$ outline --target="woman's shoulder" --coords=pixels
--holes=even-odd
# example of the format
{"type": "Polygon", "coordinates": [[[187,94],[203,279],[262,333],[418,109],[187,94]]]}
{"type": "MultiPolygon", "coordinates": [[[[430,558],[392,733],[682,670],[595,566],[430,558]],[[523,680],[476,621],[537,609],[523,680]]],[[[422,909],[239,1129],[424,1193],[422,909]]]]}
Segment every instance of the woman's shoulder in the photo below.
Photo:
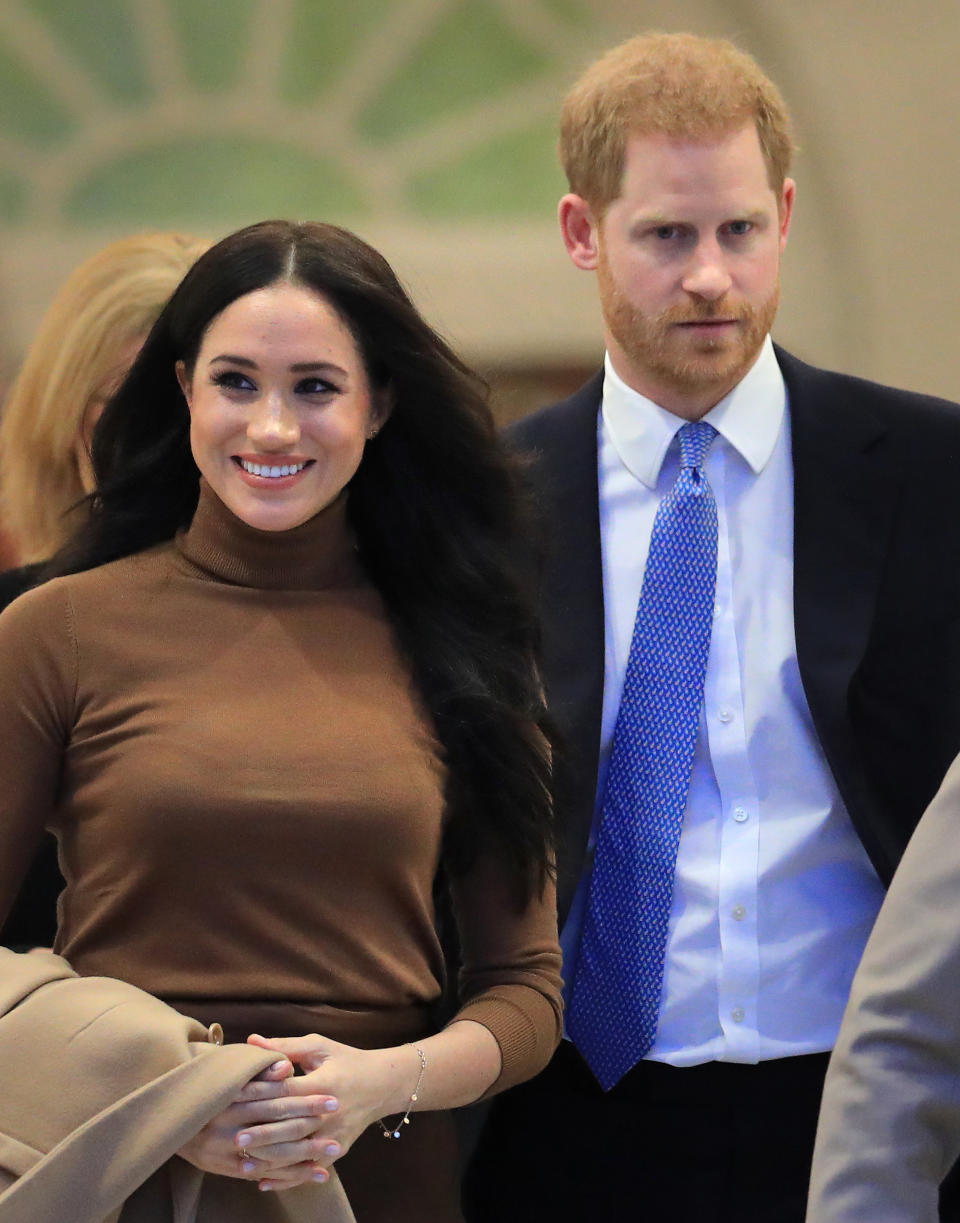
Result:
{"type": "Polygon", "coordinates": [[[150,589],[162,574],[168,572],[172,543],[164,543],[143,551],[79,572],[43,580],[43,565],[26,567],[35,571],[16,580],[11,574],[22,574],[21,570],[11,571],[8,587],[2,584],[8,574],[0,574],[0,608],[5,623],[21,620],[41,623],[52,617],[59,617],[74,608],[105,608],[118,599],[129,600],[139,590],[148,598],[150,589]],[[9,588],[9,597],[4,601],[2,595],[9,588]]]}
{"type": "Polygon", "coordinates": [[[169,572],[174,545],[170,540],[82,571],[51,579],[49,584],[55,586],[60,583],[74,596],[87,598],[101,595],[108,596],[111,592],[150,583],[169,572]]]}
{"type": "Polygon", "coordinates": [[[34,563],[0,572],[0,611],[16,598],[34,585],[43,569],[43,563],[34,563]]]}

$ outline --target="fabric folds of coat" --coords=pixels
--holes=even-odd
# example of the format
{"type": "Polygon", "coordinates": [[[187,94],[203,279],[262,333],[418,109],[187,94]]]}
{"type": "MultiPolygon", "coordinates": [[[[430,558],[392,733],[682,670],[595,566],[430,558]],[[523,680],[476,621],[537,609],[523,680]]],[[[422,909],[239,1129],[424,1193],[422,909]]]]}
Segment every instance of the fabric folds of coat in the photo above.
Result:
{"type": "Polygon", "coordinates": [[[354,1217],[335,1174],[327,1185],[311,1184],[281,1193],[260,1194],[257,1183],[207,1175],[175,1156],[176,1151],[234,1099],[240,1087],[272,1063],[276,1053],[245,1045],[218,1046],[208,1029],[133,986],[111,978],[77,976],[63,959],[51,953],[22,955],[0,949],[0,1223],[47,1223],[51,1220],[92,1223],[353,1223],[354,1217]]]}

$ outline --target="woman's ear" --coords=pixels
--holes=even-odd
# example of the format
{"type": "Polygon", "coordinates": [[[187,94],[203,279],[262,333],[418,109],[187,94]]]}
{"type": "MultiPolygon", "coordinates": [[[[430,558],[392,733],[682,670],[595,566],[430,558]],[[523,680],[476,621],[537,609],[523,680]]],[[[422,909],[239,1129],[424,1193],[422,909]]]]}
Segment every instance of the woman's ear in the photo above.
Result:
{"type": "Polygon", "coordinates": [[[188,377],[185,362],[181,360],[177,360],[175,367],[176,376],[182,392],[189,408],[191,406],[192,388],[192,379],[188,377]]]}
{"type": "Polygon", "coordinates": [[[370,425],[367,432],[368,440],[376,436],[391,414],[394,406],[394,400],[392,388],[388,386],[373,391],[371,403],[370,425]]]}

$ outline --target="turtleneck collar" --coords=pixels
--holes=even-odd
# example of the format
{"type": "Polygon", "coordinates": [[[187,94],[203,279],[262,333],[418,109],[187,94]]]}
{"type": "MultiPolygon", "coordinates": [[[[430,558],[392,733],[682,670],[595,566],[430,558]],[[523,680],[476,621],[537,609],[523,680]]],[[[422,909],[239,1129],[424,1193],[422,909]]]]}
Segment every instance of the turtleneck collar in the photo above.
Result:
{"type": "Polygon", "coordinates": [[[345,492],[333,503],[302,525],[287,531],[263,531],[250,526],[231,512],[202,478],[198,506],[189,528],[178,533],[175,541],[178,551],[191,565],[218,580],[235,585],[275,590],[314,590],[359,584],[363,579],[363,573],[346,516],[347,496],[345,492]]]}

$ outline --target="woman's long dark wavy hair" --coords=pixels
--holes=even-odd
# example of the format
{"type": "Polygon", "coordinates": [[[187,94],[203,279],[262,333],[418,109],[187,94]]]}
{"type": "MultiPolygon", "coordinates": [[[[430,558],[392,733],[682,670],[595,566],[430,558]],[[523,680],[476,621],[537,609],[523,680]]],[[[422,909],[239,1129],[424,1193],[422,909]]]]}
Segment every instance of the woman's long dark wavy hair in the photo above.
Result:
{"type": "Polygon", "coordinates": [[[518,467],[499,440],[488,409],[484,387],[421,317],[383,256],[350,232],[327,224],[268,221],[237,231],[210,249],[191,269],[161,314],[120,390],[107,408],[94,438],[93,459],[98,485],[87,523],[53,562],[50,575],[84,570],[168,539],[190,522],[197,504],[199,475],[190,450],[188,409],[174,373],[178,360],[191,372],[210,321],[238,297],[285,280],[314,290],[335,308],[358,344],[372,388],[387,389],[393,411],[374,441],[369,442],[349,489],[348,512],[368,573],[380,592],[433,719],[448,767],[445,860],[453,870],[465,869],[482,846],[495,846],[516,872],[522,898],[541,888],[552,867],[552,823],[542,694],[535,665],[536,625],[517,552],[527,519],[518,467]]]}

